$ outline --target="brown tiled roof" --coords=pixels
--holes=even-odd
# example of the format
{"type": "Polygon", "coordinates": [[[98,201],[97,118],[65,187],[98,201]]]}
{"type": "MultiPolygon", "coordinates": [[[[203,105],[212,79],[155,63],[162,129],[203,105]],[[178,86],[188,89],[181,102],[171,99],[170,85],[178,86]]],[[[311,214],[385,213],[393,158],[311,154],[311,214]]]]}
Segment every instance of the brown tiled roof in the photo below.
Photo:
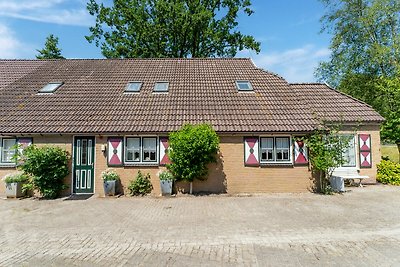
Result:
{"type": "Polygon", "coordinates": [[[25,75],[33,71],[37,68],[46,63],[46,61],[30,60],[0,60],[0,89],[16,81],[25,75]]]}
{"type": "Polygon", "coordinates": [[[315,83],[305,83],[301,84],[290,84],[291,88],[297,93],[310,108],[314,116],[327,121],[360,122],[382,122],[383,118],[367,104],[332,88],[325,84],[315,83]]]}
{"type": "Polygon", "coordinates": [[[350,120],[357,117],[363,117],[364,121],[380,121],[381,117],[368,106],[341,94],[321,86],[322,92],[311,93],[317,89],[313,84],[308,90],[306,85],[290,85],[283,79],[276,75],[259,69],[248,59],[236,59],[120,59],[31,61],[18,61],[0,60],[0,80],[7,80],[15,71],[17,65],[30,70],[10,82],[3,82],[0,91],[0,133],[116,133],[167,132],[175,130],[185,123],[211,123],[218,132],[292,132],[309,131],[315,128],[317,122],[310,107],[320,107],[309,102],[316,100],[326,103],[332,102],[331,98],[340,97],[344,117],[349,116],[350,120]],[[36,94],[43,86],[52,81],[61,81],[65,83],[53,94],[45,95],[36,94]],[[128,81],[140,81],[144,83],[139,94],[123,94],[128,81]],[[255,92],[238,92],[235,85],[235,80],[250,80],[255,92]],[[152,93],[155,81],[169,81],[169,93],[152,93]]]}

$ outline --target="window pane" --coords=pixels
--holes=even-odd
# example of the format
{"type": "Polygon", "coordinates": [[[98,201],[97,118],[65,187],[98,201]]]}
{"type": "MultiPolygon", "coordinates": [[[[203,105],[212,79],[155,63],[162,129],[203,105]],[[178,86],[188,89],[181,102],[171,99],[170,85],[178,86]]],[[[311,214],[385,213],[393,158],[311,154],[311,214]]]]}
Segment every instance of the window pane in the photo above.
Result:
{"type": "Polygon", "coordinates": [[[249,81],[236,81],[237,88],[240,92],[241,90],[245,91],[251,91],[252,89],[252,87],[249,81]]]}
{"type": "Polygon", "coordinates": [[[87,141],[88,140],[84,139],[82,141],[82,148],[81,161],[81,165],[86,165],[87,163],[87,141]]]}
{"type": "Polygon", "coordinates": [[[152,150],[156,150],[156,138],[143,138],[143,148],[145,149],[152,150]]]}
{"type": "Polygon", "coordinates": [[[273,149],[273,138],[261,138],[261,148],[264,148],[273,149]]]}
{"type": "Polygon", "coordinates": [[[143,161],[156,161],[156,143],[157,139],[155,138],[143,138],[143,161]]]}
{"type": "Polygon", "coordinates": [[[276,143],[277,149],[284,148],[288,149],[289,147],[289,138],[276,138],[276,143]]]}
{"type": "Polygon", "coordinates": [[[15,149],[12,147],[14,147],[16,143],[16,139],[3,139],[2,146],[2,156],[1,161],[4,162],[9,163],[7,162],[12,162],[12,158],[15,154],[15,149]]]}
{"type": "Polygon", "coordinates": [[[138,149],[140,146],[140,139],[138,138],[129,138],[125,139],[127,140],[127,148],[130,149],[134,149],[134,148],[138,149]]]}
{"type": "Polygon", "coordinates": [[[44,93],[52,93],[62,85],[62,83],[49,83],[43,87],[39,92],[44,93]]]}
{"type": "Polygon", "coordinates": [[[154,87],[154,91],[159,92],[166,92],[168,91],[169,83],[167,82],[156,82],[154,87]]]}
{"type": "Polygon", "coordinates": [[[139,92],[141,88],[142,84],[141,82],[129,82],[126,87],[125,90],[127,92],[139,92]]]}
{"type": "Polygon", "coordinates": [[[140,161],[140,138],[126,138],[126,161],[140,161]]]}
{"type": "Polygon", "coordinates": [[[345,139],[342,141],[348,141],[348,143],[346,149],[343,154],[344,162],[343,166],[354,167],[356,166],[356,160],[355,147],[355,143],[354,136],[345,135],[342,139],[345,139]],[[348,139],[348,138],[350,138],[349,142],[348,139]]]}

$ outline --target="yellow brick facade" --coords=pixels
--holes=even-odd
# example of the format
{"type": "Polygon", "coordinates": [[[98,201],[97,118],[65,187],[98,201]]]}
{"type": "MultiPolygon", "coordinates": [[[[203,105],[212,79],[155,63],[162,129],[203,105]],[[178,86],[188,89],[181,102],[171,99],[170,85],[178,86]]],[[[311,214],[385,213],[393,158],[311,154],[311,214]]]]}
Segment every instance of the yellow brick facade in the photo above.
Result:
{"type": "MultiPolygon", "coordinates": [[[[219,158],[217,163],[210,164],[209,171],[209,178],[205,181],[194,181],[193,186],[193,192],[208,192],[215,193],[226,192],[231,194],[242,193],[283,192],[305,192],[311,189],[312,184],[311,173],[308,166],[271,166],[249,167],[244,165],[244,150],[243,135],[224,135],[220,137],[220,151],[219,158]]],[[[121,178],[122,190],[126,193],[128,192],[127,187],[130,180],[134,180],[138,170],[140,170],[144,173],[150,173],[151,179],[154,189],[152,194],[156,195],[160,195],[160,187],[157,173],[165,167],[151,166],[140,167],[128,166],[122,167],[112,167],[117,171],[121,178]]],[[[366,133],[371,135],[372,157],[372,168],[365,169],[361,169],[360,174],[369,176],[370,178],[367,182],[375,182],[376,176],[376,166],[379,162],[381,157],[380,146],[379,126],[365,126],[358,129],[357,133],[366,133]]],[[[101,172],[108,168],[107,163],[107,155],[101,151],[101,145],[107,145],[107,136],[96,136],[95,159],[95,194],[104,195],[101,177],[101,172]]],[[[38,145],[55,145],[63,148],[72,154],[73,142],[73,136],[69,135],[47,135],[43,136],[33,136],[33,142],[38,145]]],[[[14,168],[6,168],[0,167],[0,177],[12,172],[16,172],[14,168]]],[[[188,191],[189,185],[181,182],[176,185],[178,191],[188,191]]],[[[71,186],[72,180],[71,174],[65,178],[65,184],[71,186]]],[[[5,189],[4,182],[0,183],[0,193],[4,193],[5,189]]],[[[64,196],[71,194],[71,187],[63,192],[64,196]]],[[[357,164],[359,164],[359,156],[357,152],[357,164]]],[[[351,132],[349,128],[347,132],[351,132]]],[[[72,161],[70,165],[72,169],[72,161]]]]}

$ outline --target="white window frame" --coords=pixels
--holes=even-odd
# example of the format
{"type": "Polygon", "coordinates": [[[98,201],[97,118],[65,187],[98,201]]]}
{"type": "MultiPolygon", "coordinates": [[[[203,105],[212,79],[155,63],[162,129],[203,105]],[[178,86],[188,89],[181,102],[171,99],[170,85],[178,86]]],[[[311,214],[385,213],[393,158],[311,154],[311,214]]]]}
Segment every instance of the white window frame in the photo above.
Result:
{"type": "Polygon", "coordinates": [[[272,135],[268,136],[260,136],[259,141],[259,155],[260,163],[263,164],[293,164],[293,157],[292,153],[293,149],[292,138],[290,135],[272,135]],[[288,139],[289,143],[288,152],[289,159],[287,160],[278,160],[277,157],[278,150],[277,148],[277,144],[276,139],[279,138],[284,138],[288,139]],[[273,139],[273,159],[267,160],[262,159],[262,154],[264,150],[271,150],[268,148],[269,149],[262,148],[262,139],[266,138],[264,139],[271,138],[273,139]]]}
{"type": "Polygon", "coordinates": [[[45,85],[39,90],[38,94],[52,94],[60,88],[64,83],[60,81],[58,82],[50,82],[45,85]],[[50,90],[46,88],[51,86],[53,86],[54,87],[50,89],[52,90],[50,90]]]}
{"type": "Polygon", "coordinates": [[[158,165],[159,163],[159,140],[158,136],[148,136],[144,135],[142,136],[125,136],[124,145],[124,165],[158,165]],[[127,153],[128,151],[127,146],[128,142],[126,141],[130,138],[138,138],[139,140],[140,146],[139,153],[139,160],[134,161],[130,160],[128,162],[127,157],[127,153]],[[155,153],[155,160],[149,161],[151,160],[144,160],[144,146],[143,146],[145,137],[146,138],[156,139],[155,140],[155,142],[156,146],[154,151],[155,153]]]}
{"type": "Polygon", "coordinates": [[[249,82],[251,81],[245,80],[236,80],[235,83],[238,91],[243,92],[249,92],[254,91],[251,83],[249,82]],[[238,84],[244,84],[242,83],[247,83],[249,88],[248,89],[244,89],[240,88],[240,85],[238,84]]]}
{"type": "Polygon", "coordinates": [[[168,93],[169,91],[169,82],[167,81],[159,81],[155,82],[153,90],[153,93],[168,93]],[[162,90],[158,89],[157,86],[158,85],[160,84],[166,84],[166,89],[162,90]]]}
{"type": "Polygon", "coordinates": [[[344,164],[338,167],[339,168],[350,168],[348,169],[354,168],[358,168],[358,164],[357,153],[358,155],[357,148],[357,142],[356,144],[357,139],[356,136],[358,135],[353,134],[339,133],[339,136],[343,136],[344,137],[348,136],[352,136],[354,148],[354,165],[346,165],[344,164]]]}
{"type": "Polygon", "coordinates": [[[143,83],[139,81],[129,81],[126,86],[124,92],[124,93],[133,94],[131,93],[135,94],[136,92],[136,94],[140,93],[143,83]],[[129,90],[130,83],[131,84],[138,84],[139,86],[138,90],[129,90]]]}
{"type": "MultiPolygon", "coordinates": [[[[12,148],[10,149],[5,150],[4,147],[4,141],[7,140],[14,140],[15,144],[17,144],[17,139],[12,137],[3,137],[5,138],[0,138],[0,165],[5,165],[10,166],[10,165],[14,166],[15,164],[16,163],[11,160],[12,161],[4,161],[4,155],[6,151],[9,152],[11,150],[13,150],[12,148]]],[[[15,155],[16,151],[14,148],[14,155],[15,155]]]]}

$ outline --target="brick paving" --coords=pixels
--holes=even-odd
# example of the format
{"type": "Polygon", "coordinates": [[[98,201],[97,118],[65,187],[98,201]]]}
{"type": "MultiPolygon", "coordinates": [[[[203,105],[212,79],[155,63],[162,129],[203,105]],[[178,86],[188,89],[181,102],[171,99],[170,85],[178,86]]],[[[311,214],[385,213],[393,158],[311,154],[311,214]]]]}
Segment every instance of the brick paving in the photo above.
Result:
{"type": "Polygon", "coordinates": [[[31,199],[17,200],[0,200],[0,266],[280,266],[400,266],[400,187],[380,186],[369,186],[362,188],[350,188],[351,192],[342,195],[322,196],[309,193],[301,194],[273,194],[246,196],[181,196],[169,198],[134,198],[126,197],[105,199],[94,197],[84,200],[35,200],[31,199]]]}

